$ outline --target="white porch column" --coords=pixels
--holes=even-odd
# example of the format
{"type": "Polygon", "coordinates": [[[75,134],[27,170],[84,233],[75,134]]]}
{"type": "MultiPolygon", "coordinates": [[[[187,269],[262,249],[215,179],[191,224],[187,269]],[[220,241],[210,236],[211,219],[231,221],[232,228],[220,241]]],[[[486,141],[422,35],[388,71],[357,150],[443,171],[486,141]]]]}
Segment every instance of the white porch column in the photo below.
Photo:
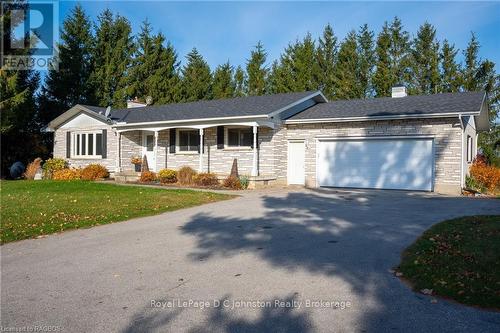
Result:
{"type": "Polygon", "coordinates": [[[204,144],[203,140],[203,136],[204,132],[203,128],[201,128],[199,129],[200,141],[199,140],[200,144],[199,163],[199,168],[198,170],[200,173],[203,172],[203,144],[204,144]]]}
{"type": "Polygon", "coordinates": [[[156,173],[158,171],[157,168],[158,162],[157,164],[158,148],[158,131],[154,131],[154,165],[153,169],[156,173]]]}
{"type": "Polygon", "coordinates": [[[251,176],[258,176],[258,160],[257,141],[257,134],[258,128],[255,124],[253,127],[253,163],[252,167],[251,176]]]}
{"type": "Polygon", "coordinates": [[[122,172],[121,171],[121,133],[119,132],[117,132],[117,150],[115,167],[116,173],[122,172]]]}

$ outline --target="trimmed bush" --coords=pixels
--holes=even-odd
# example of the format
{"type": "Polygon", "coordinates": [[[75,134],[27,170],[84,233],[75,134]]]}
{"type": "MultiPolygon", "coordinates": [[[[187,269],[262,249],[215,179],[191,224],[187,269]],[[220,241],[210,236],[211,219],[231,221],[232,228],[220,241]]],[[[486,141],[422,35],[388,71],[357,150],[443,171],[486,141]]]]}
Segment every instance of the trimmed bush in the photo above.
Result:
{"type": "Polygon", "coordinates": [[[240,176],[239,178],[241,185],[242,189],[247,189],[249,185],[249,177],[244,175],[240,176]]]}
{"type": "Polygon", "coordinates": [[[234,190],[238,190],[242,189],[242,185],[239,178],[232,176],[230,176],[226,178],[223,183],[223,186],[234,190]]]}
{"type": "Polygon", "coordinates": [[[24,174],[24,177],[29,180],[33,180],[34,179],[37,172],[40,169],[42,160],[41,158],[36,158],[33,162],[29,163],[24,174]]]}
{"type": "Polygon", "coordinates": [[[215,186],[219,185],[219,181],[216,175],[212,173],[201,173],[199,174],[198,174],[193,177],[193,181],[196,185],[201,186],[215,186]]]}
{"type": "Polygon", "coordinates": [[[186,166],[185,166],[181,168],[180,168],[177,173],[177,179],[180,184],[185,185],[189,185],[193,184],[193,177],[198,174],[195,170],[190,167],[186,166]]]}
{"type": "Polygon", "coordinates": [[[50,179],[52,179],[52,176],[54,172],[58,170],[67,169],[68,165],[67,161],[61,158],[53,158],[46,160],[42,167],[43,171],[43,178],[50,179]]]}
{"type": "Polygon", "coordinates": [[[163,169],[158,172],[157,176],[159,180],[162,184],[169,183],[173,183],[177,182],[177,173],[175,170],[169,169],[163,169]]]}
{"type": "Polygon", "coordinates": [[[72,180],[76,180],[81,179],[82,170],[81,169],[71,168],[65,168],[67,169],[56,170],[53,172],[52,177],[53,180],[67,180],[65,181],[72,180]]]}
{"type": "Polygon", "coordinates": [[[152,182],[156,181],[157,178],[155,173],[150,171],[144,171],[141,173],[140,180],[142,182],[152,182]]]}
{"type": "Polygon", "coordinates": [[[478,156],[474,161],[470,169],[470,176],[473,180],[473,184],[480,187],[481,190],[486,190],[493,193],[500,191],[500,169],[493,166],[487,165],[485,160],[482,156],[478,156]]]}
{"type": "Polygon", "coordinates": [[[103,166],[99,164],[90,164],[84,168],[83,169],[81,173],[81,178],[85,180],[94,180],[98,179],[107,178],[109,177],[109,173],[107,169],[103,166]]]}

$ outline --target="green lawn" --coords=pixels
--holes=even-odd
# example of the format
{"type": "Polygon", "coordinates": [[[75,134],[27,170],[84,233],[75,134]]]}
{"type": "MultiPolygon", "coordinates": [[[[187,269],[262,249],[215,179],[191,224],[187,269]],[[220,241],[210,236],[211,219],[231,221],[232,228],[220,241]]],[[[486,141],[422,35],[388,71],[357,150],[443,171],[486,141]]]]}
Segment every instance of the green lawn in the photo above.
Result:
{"type": "Polygon", "coordinates": [[[206,192],[185,190],[173,190],[149,188],[80,181],[1,181],[0,186],[0,226],[1,244],[5,243],[63,231],[71,229],[83,228],[120,221],[127,220],[135,217],[146,216],[231,198],[227,195],[206,192]]]}
{"type": "Polygon", "coordinates": [[[405,278],[411,282],[415,290],[432,289],[435,294],[453,299],[464,304],[500,309],[500,216],[470,216],[441,222],[428,230],[413,244],[403,253],[402,262],[399,268],[405,278]]]}

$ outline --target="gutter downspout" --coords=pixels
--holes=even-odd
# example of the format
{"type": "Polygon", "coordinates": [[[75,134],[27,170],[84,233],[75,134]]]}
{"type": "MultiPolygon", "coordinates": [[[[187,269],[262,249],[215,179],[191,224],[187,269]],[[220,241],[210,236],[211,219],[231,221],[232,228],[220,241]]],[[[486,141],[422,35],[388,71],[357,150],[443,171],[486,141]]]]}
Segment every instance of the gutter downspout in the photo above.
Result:
{"type": "Polygon", "coordinates": [[[461,151],[460,170],[460,186],[462,190],[464,187],[464,129],[465,131],[463,123],[462,116],[460,113],[458,116],[460,122],[461,134],[461,151]]]}

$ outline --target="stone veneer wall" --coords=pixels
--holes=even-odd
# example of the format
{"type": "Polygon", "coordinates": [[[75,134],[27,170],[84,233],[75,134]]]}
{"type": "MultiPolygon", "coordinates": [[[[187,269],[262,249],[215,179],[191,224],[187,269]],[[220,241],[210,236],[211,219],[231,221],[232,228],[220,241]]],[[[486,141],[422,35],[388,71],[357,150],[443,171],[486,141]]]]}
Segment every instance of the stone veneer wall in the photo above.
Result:
{"type": "Polygon", "coordinates": [[[306,186],[316,187],[316,153],[317,137],[382,136],[417,135],[430,135],[434,137],[435,162],[435,191],[446,193],[460,193],[461,161],[461,130],[458,118],[442,118],[438,119],[406,120],[375,121],[336,123],[299,124],[288,124],[276,136],[277,143],[275,149],[276,159],[282,161],[277,167],[278,179],[286,180],[287,174],[287,140],[294,139],[305,139],[306,143],[305,171],[306,175],[306,186]]]}
{"type": "MultiPolygon", "coordinates": [[[[204,146],[203,167],[205,172],[209,171],[217,174],[226,175],[230,173],[233,159],[237,157],[239,174],[250,175],[253,163],[253,152],[251,148],[246,148],[236,149],[232,148],[226,149],[217,149],[217,144],[216,127],[204,129],[204,146]]],[[[157,166],[156,171],[165,168],[178,169],[184,166],[189,166],[198,171],[199,161],[199,154],[185,153],[180,152],[172,153],[169,152],[169,134],[170,130],[164,130],[159,132],[158,139],[157,166]]],[[[274,159],[272,129],[260,127],[258,137],[259,144],[258,157],[260,175],[270,176],[274,175],[274,159]]],[[[133,166],[130,162],[130,157],[142,154],[141,131],[122,132],[122,171],[133,171],[133,166]]]]}
{"type": "Polygon", "coordinates": [[[99,126],[91,126],[83,128],[80,127],[76,128],[59,128],[54,133],[54,137],[53,156],[57,158],[62,158],[67,160],[70,167],[84,167],[89,164],[96,163],[105,166],[110,172],[114,172],[116,167],[117,136],[114,130],[108,125],[103,124],[99,126]],[[68,131],[73,132],[102,130],[107,129],[107,159],[81,158],[74,158],[66,159],[66,134],[68,131]]]}

